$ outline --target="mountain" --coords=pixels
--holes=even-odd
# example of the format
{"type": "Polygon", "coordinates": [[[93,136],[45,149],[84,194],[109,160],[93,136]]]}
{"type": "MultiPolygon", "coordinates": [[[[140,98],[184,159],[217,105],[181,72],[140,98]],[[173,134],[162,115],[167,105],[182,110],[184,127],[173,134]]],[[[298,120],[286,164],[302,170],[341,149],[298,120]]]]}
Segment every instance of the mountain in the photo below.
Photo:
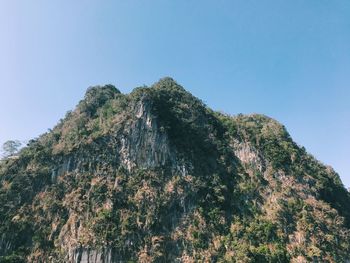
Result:
{"type": "Polygon", "coordinates": [[[149,262],[346,262],[350,257],[350,195],[333,169],[321,163],[294,142],[283,125],[266,116],[257,114],[231,116],[213,111],[170,78],[165,78],[150,87],[140,87],[126,95],[110,85],[89,88],[83,100],[50,131],[33,140],[14,157],[2,160],[0,167],[0,262],[73,262],[78,263],[149,262]]]}

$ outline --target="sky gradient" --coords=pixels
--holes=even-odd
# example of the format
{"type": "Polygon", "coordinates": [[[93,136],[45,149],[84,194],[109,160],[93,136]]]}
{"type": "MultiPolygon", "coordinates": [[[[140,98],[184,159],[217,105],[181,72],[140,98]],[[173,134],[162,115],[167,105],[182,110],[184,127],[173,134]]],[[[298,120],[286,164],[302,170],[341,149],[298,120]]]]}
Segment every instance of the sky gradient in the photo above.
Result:
{"type": "Polygon", "coordinates": [[[213,109],[232,114],[245,113],[261,113],[275,118],[286,126],[295,141],[324,163],[333,166],[340,175],[345,185],[350,185],[350,1],[308,0],[279,1],[243,0],[239,1],[145,0],[112,1],[24,0],[2,0],[0,6],[0,144],[9,139],[26,140],[37,136],[51,128],[82,99],[87,88],[92,85],[113,84],[123,92],[127,93],[137,86],[150,85],[165,76],[171,76],[187,89],[213,109]]]}

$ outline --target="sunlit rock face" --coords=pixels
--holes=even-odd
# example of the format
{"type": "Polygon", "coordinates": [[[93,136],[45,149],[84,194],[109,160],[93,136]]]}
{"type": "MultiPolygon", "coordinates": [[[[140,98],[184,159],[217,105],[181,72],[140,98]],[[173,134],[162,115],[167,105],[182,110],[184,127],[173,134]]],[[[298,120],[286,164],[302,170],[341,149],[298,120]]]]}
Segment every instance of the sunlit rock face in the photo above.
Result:
{"type": "Polygon", "coordinates": [[[121,144],[119,152],[120,154],[120,162],[130,171],[134,168],[154,168],[166,165],[173,167],[176,167],[176,156],[170,149],[168,138],[166,133],[160,131],[156,116],[152,115],[152,101],[148,98],[142,98],[141,101],[136,104],[134,109],[136,120],[132,122],[130,126],[125,129],[124,133],[119,140],[121,144]]]}
{"type": "Polygon", "coordinates": [[[89,88],[83,100],[49,132],[32,141],[16,157],[3,160],[0,165],[0,262],[44,262],[105,263],[128,262],[347,262],[349,251],[350,198],[336,173],[316,160],[292,140],[285,128],[275,120],[259,114],[230,116],[213,111],[170,78],[164,78],[151,87],[141,87],[126,95],[110,85],[89,88]]]}

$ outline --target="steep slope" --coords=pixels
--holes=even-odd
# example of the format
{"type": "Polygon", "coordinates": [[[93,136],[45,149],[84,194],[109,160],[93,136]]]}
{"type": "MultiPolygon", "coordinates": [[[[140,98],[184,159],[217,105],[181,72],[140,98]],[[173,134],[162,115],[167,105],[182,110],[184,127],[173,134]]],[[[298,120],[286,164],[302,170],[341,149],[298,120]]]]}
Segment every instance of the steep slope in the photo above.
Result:
{"type": "Polygon", "coordinates": [[[166,77],[152,86],[138,88],[128,95],[122,94],[112,85],[89,88],[83,100],[51,131],[32,141],[14,158],[3,160],[0,167],[0,262],[167,262],[346,262],[350,257],[350,196],[333,170],[320,163],[293,142],[285,128],[274,120],[262,115],[246,115],[229,116],[212,111],[171,79],[166,77]]]}

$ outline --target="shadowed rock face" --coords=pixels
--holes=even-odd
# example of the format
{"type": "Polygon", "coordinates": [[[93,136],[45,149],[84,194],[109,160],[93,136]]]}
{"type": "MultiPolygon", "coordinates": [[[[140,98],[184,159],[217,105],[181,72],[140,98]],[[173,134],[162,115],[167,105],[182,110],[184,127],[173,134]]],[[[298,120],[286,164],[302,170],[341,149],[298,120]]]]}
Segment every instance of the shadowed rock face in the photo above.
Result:
{"type": "Polygon", "coordinates": [[[346,262],[349,254],[349,243],[350,198],[336,173],[316,160],[293,142],[286,130],[281,124],[263,115],[240,115],[232,117],[212,111],[171,79],[165,78],[149,88],[137,88],[130,94],[124,95],[111,85],[89,88],[85,97],[52,131],[39,137],[22,150],[17,159],[5,159],[0,166],[0,262],[69,262],[84,263],[151,262],[346,262]]]}

